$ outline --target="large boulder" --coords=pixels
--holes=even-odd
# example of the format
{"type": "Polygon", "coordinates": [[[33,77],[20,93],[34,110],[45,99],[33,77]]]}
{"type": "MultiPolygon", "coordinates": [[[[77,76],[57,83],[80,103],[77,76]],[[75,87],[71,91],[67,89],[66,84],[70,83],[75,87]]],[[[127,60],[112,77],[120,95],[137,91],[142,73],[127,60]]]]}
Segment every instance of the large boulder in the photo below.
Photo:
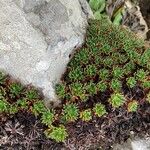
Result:
{"type": "Polygon", "coordinates": [[[87,18],[92,17],[92,13],[86,1],[87,0],[1,0],[0,3],[0,68],[15,78],[19,80],[26,85],[31,84],[36,87],[42,90],[43,93],[48,102],[56,100],[54,89],[54,85],[58,82],[69,60],[69,54],[77,47],[81,46],[84,40],[84,37],[87,24],[87,18]]]}

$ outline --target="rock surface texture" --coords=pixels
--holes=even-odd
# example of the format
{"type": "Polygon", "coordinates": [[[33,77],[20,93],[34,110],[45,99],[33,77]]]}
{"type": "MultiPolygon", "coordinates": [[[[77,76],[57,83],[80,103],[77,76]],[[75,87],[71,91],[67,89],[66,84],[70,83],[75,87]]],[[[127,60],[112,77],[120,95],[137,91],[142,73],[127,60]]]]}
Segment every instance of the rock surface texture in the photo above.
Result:
{"type": "Polygon", "coordinates": [[[132,139],[128,139],[127,142],[121,145],[117,144],[118,145],[114,146],[113,150],[150,150],[150,137],[140,138],[139,137],[132,139]]]}
{"type": "Polygon", "coordinates": [[[87,4],[86,0],[1,0],[0,3],[0,69],[11,75],[15,78],[19,80],[26,85],[31,84],[36,87],[41,89],[46,99],[50,101],[56,100],[54,89],[54,84],[59,81],[60,77],[64,71],[67,64],[69,60],[69,55],[74,49],[74,48],[78,47],[83,43],[84,35],[87,23],[87,18],[92,17],[92,12],[87,4]]]}

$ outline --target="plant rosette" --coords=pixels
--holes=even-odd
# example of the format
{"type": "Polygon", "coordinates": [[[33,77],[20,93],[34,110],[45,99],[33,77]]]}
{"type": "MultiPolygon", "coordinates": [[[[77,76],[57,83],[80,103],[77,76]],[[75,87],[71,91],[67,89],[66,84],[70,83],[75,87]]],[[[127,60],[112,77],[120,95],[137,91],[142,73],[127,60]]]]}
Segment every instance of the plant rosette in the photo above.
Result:
{"type": "Polygon", "coordinates": [[[138,108],[139,103],[135,100],[130,101],[127,105],[127,108],[128,112],[136,112],[138,108]]]}

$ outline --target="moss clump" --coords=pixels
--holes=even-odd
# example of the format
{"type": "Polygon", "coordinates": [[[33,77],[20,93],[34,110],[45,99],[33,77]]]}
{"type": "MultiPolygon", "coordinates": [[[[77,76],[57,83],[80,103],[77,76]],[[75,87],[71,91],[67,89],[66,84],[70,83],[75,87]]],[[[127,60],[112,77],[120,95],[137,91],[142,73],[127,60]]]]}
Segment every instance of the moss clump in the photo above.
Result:
{"type": "Polygon", "coordinates": [[[42,115],[41,119],[43,124],[50,126],[54,121],[54,112],[49,110],[47,110],[43,112],[42,115]]]}
{"type": "Polygon", "coordinates": [[[8,108],[7,107],[8,105],[6,101],[4,100],[0,100],[0,113],[5,112],[7,112],[8,108]]]}
{"type": "Polygon", "coordinates": [[[106,106],[100,103],[97,103],[93,109],[93,110],[96,116],[97,115],[99,117],[100,117],[106,114],[107,113],[105,107],[106,106]]]}
{"type": "MultiPolygon", "coordinates": [[[[76,50],[74,54],[67,67],[65,74],[62,78],[62,82],[58,85],[61,87],[65,87],[63,93],[67,93],[59,98],[65,103],[73,104],[77,104],[80,115],[80,119],[87,122],[93,119],[93,117],[104,117],[112,111],[119,109],[126,109],[127,112],[135,112],[140,104],[136,98],[135,101],[129,102],[127,93],[134,92],[138,86],[147,94],[150,89],[149,66],[150,62],[148,58],[150,53],[150,49],[146,48],[142,39],[138,39],[134,34],[127,30],[121,27],[116,26],[110,23],[107,18],[103,18],[99,21],[93,20],[89,20],[89,25],[86,36],[85,43],[80,49],[76,50]]],[[[69,113],[70,110],[64,109],[69,113]]],[[[149,95],[146,100],[149,101],[149,95]]],[[[61,94],[58,91],[58,96],[61,94]]]]}
{"type": "Polygon", "coordinates": [[[128,103],[128,112],[136,112],[138,108],[138,102],[135,100],[134,100],[128,103]]]}
{"type": "Polygon", "coordinates": [[[72,122],[77,120],[79,115],[79,111],[76,105],[74,104],[66,104],[63,108],[63,119],[64,117],[65,121],[72,122]]]}
{"type": "MultiPolygon", "coordinates": [[[[79,104],[83,99],[87,100],[97,95],[98,96],[100,92],[104,92],[109,91],[113,94],[117,92],[123,92],[125,85],[130,89],[139,86],[143,87],[144,86],[148,86],[149,81],[148,76],[149,78],[149,69],[148,65],[150,62],[147,58],[149,56],[150,50],[144,47],[144,41],[137,38],[134,34],[127,30],[121,27],[116,26],[110,23],[107,19],[108,18],[104,18],[99,21],[94,20],[90,20],[86,38],[85,43],[82,48],[77,50],[72,58],[69,63],[64,77],[61,84],[58,86],[63,86],[65,90],[64,93],[68,93],[59,98],[64,99],[69,102],[76,99],[77,99],[79,104]]],[[[119,105],[120,107],[122,102],[121,101],[119,105]]],[[[111,106],[114,107],[115,104],[111,106]]]]}
{"type": "Polygon", "coordinates": [[[88,121],[92,120],[92,111],[90,109],[86,109],[86,110],[80,112],[80,118],[84,121],[88,121]]]}
{"type": "Polygon", "coordinates": [[[118,93],[114,93],[113,95],[112,93],[110,100],[109,98],[109,103],[115,108],[117,108],[121,106],[125,103],[125,99],[123,95],[123,94],[118,93]]]}
{"type": "Polygon", "coordinates": [[[47,137],[53,139],[58,142],[63,142],[66,138],[68,135],[66,130],[64,126],[62,125],[58,127],[53,127],[49,129],[46,130],[45,133],[47,137]]]}
{"type": "Polygon", "coordinates": [[[24,87],[18,82],[11,81],[2,73],[0,73],[0,113],[10,115],[20,112],[26,112],[33,113],[36,117],[40,117],[42,123],[46,125],[48,129],[45,132],[48,138],[52,138],[58,142],[63,142],[68,135],[65,126],[67,123],[71,123],[77,121],[81,121],[88,122],[95,118],[105,117],[110,113],[116,111],[116,112],[124,107],[129,112],[135,112],[140,104],[140,100],[133,95],[138,87],[138,89],[142,89],[145,96],[145,101],[150,102],[150,73],[149,75],[150,67],[150,48],[146,48],[143,41],[139,39],[132,33],[121,27],[115,26],[108,21],[106,17],[99,21],[93,20],[89,20],[89,24],[84,45],[80,49],[76,50],[68,65],[65,73],[60,84],[56,84],[56,92],[58,96],[62,101],[62,107],[54,110],[50,110],[46,108],[37,91],[31,88],[29,89],[24,87]],[[133,96],[135,101],[129,102],[128,99],[129,92],[134,93],[130,96],[133,96]]]}
{"type": "Polygon", "coordinates": [[[131,77],[127,78],[127,85],[131,88],[133,88],[136,84],[136,79],[134,77],[131,77]]]}
{"type": "Polygon", "coordinates": [[[9,88],[11,97],[16,97],[20,95],[23,89],[23,86],[19,83],[12,83],[9,88]]]}

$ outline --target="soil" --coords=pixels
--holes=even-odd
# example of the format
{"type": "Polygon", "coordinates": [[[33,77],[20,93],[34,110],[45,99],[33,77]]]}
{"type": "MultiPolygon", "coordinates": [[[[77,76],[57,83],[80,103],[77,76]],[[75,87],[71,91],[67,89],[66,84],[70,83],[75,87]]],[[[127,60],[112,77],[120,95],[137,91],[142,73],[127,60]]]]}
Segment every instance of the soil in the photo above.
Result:
{"type": "Polygon", "coordinates": [[[85,122],[79,121],[75,123],[73,123],[67,126],[70,136],[65,145],[69,150],[74,149],[92,150],[99,149],[106,150],[110,150],[114,147],[111,147],[116,143],[121,143],[125,142],[129,137],[130,139],[131,132],[134,133],[134,136],[141,136],[145,134],[150,135],[150,107],[149,103],[145,102],[145,96],[148,91],[144,90],[140,87],[136,87],[132,89],[128,89],[126,85],[124,83],[122,91],[123,89],[125,96],[126,94],[127,99],[134,99],[138,101],[140,105],[137,112],[129,113],[128,113],[126,109],[127,109],[125,105],[122,107],[116,110],[112,109],[107,100],[110,97],[111,91],[107,91],[99,94],[90,98],[82,108],[86,108],[86,106],[91,107],[95,104],[94,103],[100,102],[104,104],[105,104],[108,113],[109,114],[104,117],[99,118],[95,117],[91,122],[85,122]]]}
{"type": "MultiPolygon", "coordinates": [[[[57,143],[51,140],[46,139],[43,133],[44,129],[43,125],[39,123],[38,119],[33,116],[33,115],[25,113],[21,113],[17,114],[12,118],[7,120],[6,122],[10,121],[10,120],[14,122],[17,119],[20,124],[24,126],[23,136],[16,135],[10,135],[8,131],[7,134],[11,139],[12,145],[8,143],[1,146],[0,149],[6,150],[10,149],[17,150],[19,149],[24,150],[29,150],[33,149],[40,150],[59,150],[63,149],[67,150],[78,149],[90,150],[99,149],[108,150],[112,149],[112,145],[115,143],[121,143],[126,141],[130,136],[130,131],[134,132],[134,135],[150,134],[150,109],[149,104],[143,104],[137,113],[131,113],[127,114],[126,111],[121,109],[117,111],[112,112],[108,117],[100,118],[94,118],[92,122],[88,122],[88,123],[80,121],[66,125],[69,132],[69,137],[64,144],[62,143],[57,143]],[[19,142],[13,142],[17,140],[19,142]],[[32,130],[32,135],[31,133],[32,130]]],[[[5,123],[1,121],[1,128],[5,128],[5,123]]],[[[1,134],[2,136],[2,131],[1,134]]]]}
{"type": "MultiPolygon", "coordinates": [[[[150,1],[148,0],[139,0],[139,4],[142,14],[143,15],[145,20],[147,23],[149,30],[150,28],[150,1]]],[[[150,29],[147,34],[147,39],[150,40],[150,29]]]]}
{"type": "Polygon", "coordinates": [[[39,123],[41,122],[39,118],[37,118],[33,115],[27,112],[20,112],[11,118],[10,117],[5,120],[0,122],[0,138],[2,135],[4,139],[5,137],[4,143],[1,139],[0,142],[0,150],[50,150],[59,150],[63,147],[62,143],[57,143],[51,140],[47,139],[43,133],[46,128],[43,124],[39,123]],[[18,129],[19,132],[22,128],[22,132],[24,134],[20,134],[20,132],[16,134],[15,130],[17,129],[18,129]],[[6,124],[9,124],[9,127],[10,131],[6,131],[6,126],[8,129],[8,125],[6,124]],[[14,127],[19,123],[18,127],[16,128],[14,127]],[[11,131],[15,131],[13,133],[9,132],[11,131]],[[24,127],[21,128],[21,125],[22,126],[24,127]]]}
{"type": "MultiPolygon", "coordinates": [[[[93,150],[98,149],[107,150],[111,150],[113,145],[116,143],[122,143],[126,141],[131,135],[131,131],[134,136],[140,136],[145,134],[150,135],[150,106],[144,99],[146,91],[145,92],[139,87],[135,87],[137,88],[132,89],[129,95],[129,89],[123,88],[126,95],[133,97],[134,92],[134,99],[140,101],[140,105],[138,111],[134,113],[128,113],[126,110],[126,106],[120,108],[114,111],[109,105],[105,103],[107,105],[107,109],[108,115],[100,118],[96,117],[91,120],[93,121],[88,122],[84,122],[79,120],[74,123],[70,123],[65,126],[69,132],[69,136],[65,143],[57,143],[53,140],[47,139],[43,133],[46,128],[47,127],[40,123],[40,119],[29,113],[23,111],[16,114],[15,116],[11,117],[10,116],[4,120],[0,120],[0,136],[7,137],[6,143],[1,145],[0,149],[7,150],[9,149],[18,150],[18,149],[23,150],[74,150],[72,149],[79,150],[81,149],[86,150],[93,150]],[[23,134],[16,134],[13,127],[17,124],[17,121],[20,125],[14,129],[21,129],[21,125],[23,125],[22,130],[23,134]],[[14,132],[10,134],[10,130],[5,130],[9,123],[9,129],[14,132]]],[[[109,96],[107,92],[102,94],[106,98],[110,97],[109,96]]],[[[92,100],[91,104],[96,101],[94,96],[90,99],[92,100]]]]}
{"type": "MultiPolygon", "coordinates": [[[[145,134],[150,135],[150,104],[147,102],[145,102],[145,96],[148,91],[143,91],[143,89],[137,86],[133,89],[129,89],[124,85],[123,91],[125,95],[127,95],[130,100],[131,97],[138,101],[140,105],[138,111],[133,113],[128,113],[125,105],[117,110],[113,110],[106,101],[101,102],[106,105],[107,109],[108,115],[100,118],[95,117],[89,122],[84,122],[79,120],[74,123],[70,123],[65,126],[69,132],[69,136],[67,140],[63,143],[57,143],[54,141],[46,138],[43,132],[47,127],[41,124],[40,118],[36,117],[28,112],[22,111],[11,117],[6,116],[0,119],[0,150],[61,150],[112,150],[114,143],[122,143],[126,141],[131,135],[131,131],[134,136],[140,136],[145,134]]],[[[140,5],[142,13],[150,29],[150,5],[149,0],[141,0],[140,5]]],[[[92,107],[97,101],[97,97],[104,100],[109,99],[111,91],[107,91],[103,93],[100,93],[96,96],[91,97],[86,105],[81,106],[84,108],[88,106],[92,107]]],[[[148,39],[150,39],[150,30],[148,34],[148,39]]]]}

